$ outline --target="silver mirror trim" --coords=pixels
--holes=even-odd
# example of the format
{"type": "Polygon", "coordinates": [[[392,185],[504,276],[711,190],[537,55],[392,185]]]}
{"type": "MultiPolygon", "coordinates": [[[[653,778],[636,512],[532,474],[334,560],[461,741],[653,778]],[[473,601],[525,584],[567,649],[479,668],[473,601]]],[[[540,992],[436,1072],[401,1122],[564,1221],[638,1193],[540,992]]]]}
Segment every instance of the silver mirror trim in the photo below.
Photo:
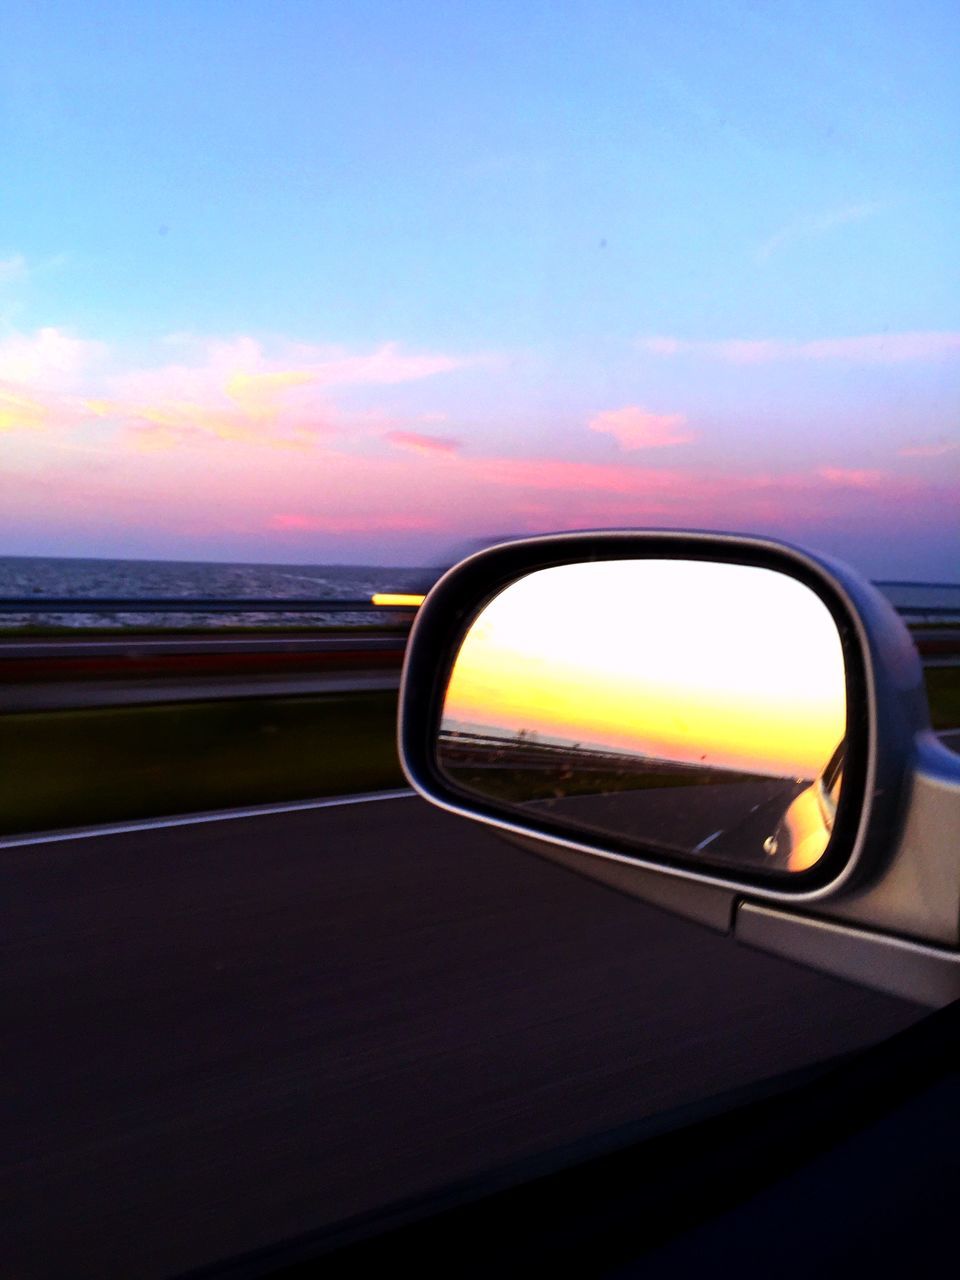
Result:
{"type": "Polygon", "coordinates": [[[854,982],[932,1007],[941,1007],[960,998],[960,952],[919,943],[898,937],[804,916],[747,902],[740,904],[736,913],[734,931],[739,942],[854,982]]]}
{"type": "Polygon", "coordinates": [[[435,625],[430,612],[431,597],[468,566],[476,566],[505,547],[537,549],[561,548],[584,538],[583,532],[546,535],[499,544],[470,556],[443,575],[422,604],[411,631],[401,683],[398,748],[401,765],[410,784],[424,798],[455,815],[476,820],[510,833],[633,867],[701,884],[708,884],[771,902],[796,904],[818,902],[834,895],[856,875],[870,832],[874,798],[877,793],[877,681],[873,650],[856,603],[836,571],[881,601],[878,593],[844,566],[833,566],[798,548],[775,540],[739,535],[667,530],[611,530],[589,533],[593,539],[636,543],[674,541],[678,548],[712,546],[721,551],[769,554],[798,566],[840,598],[852,622],[863,662],[867,699],[866,756],[864,802],[851,855],[833,880],[811,891],[781,890],[710,872],[664,865],[641,856],[618,854],[591,843],[547,833],[509,818],[482,814],[434,790],[429,780],[420,777],[406,754],[402,729],[410,652],[417,642],[418,632],[435,625]]]}

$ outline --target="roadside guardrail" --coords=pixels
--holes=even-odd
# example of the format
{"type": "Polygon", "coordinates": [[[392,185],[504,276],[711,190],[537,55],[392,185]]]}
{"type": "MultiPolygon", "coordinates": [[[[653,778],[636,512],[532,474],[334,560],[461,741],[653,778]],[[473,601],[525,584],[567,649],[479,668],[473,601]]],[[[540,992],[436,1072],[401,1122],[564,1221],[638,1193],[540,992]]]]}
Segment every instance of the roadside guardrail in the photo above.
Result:
{"type": "Polygon", "coordinates": [[[16,597],[0,597],[0,614],[85,614],[98,615],[158,613],[168,614],[253,613],[298,613],[303,614],[349,612],[413,612],[424,597],[397,593],[378,593],[374,596],[355,600],[260,597],[223,598],[171,597],[56,597],[35,595],[16,597]]]}

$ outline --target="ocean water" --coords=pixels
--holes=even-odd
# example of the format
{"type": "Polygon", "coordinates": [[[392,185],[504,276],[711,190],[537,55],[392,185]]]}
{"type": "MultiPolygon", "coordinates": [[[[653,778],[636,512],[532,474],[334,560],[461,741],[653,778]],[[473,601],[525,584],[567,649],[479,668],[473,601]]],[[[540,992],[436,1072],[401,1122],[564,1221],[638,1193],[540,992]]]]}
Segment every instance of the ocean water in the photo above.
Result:
{"type": "MultiPolygon", "coordinates": [[[[0,557],[0,598],[31,596],[40,604],[45,596],[102,597],[271,598],[307,598],[312,600],[367,599],[376,591],[425,592],[442,572],[442,568],[404,568],[384,566],[298,565],[24,557],[0,557]]],[[[387,613],[266,613],[239,609],[235,612],[204,615],[179,613],[157,614],[55,613],[44,611],[16,614],[0,613],[0,627],[51,624],[81,628],[93,626],[206,627],[277,625],[376,624],[390,618],[387,613]]],[[[916,616],[960,618],[960,584],[883,582],[876,584],[899,609],[916,616]]]]}
{"type": "MultiPolygon", "coordinates": [[[[250,598],[330,600],[368,599],[376,591],[426,591],[442,570],[379,566],[293,565],[24,557],[0,557],[0,597],[34,597],[40,606],[44,597],[121,597],[250,598]]],[[[123,614],[85,613],[57,614],[40,609],[36,612],[0,615],[0,627],[36,624],[87,627],[92,626],[207,627],[346,623],[362,625],[380,623],[390,616],[385,613],[267,613],[243,610],[229,613],[204,614],[166,613],[123,614]]]]}

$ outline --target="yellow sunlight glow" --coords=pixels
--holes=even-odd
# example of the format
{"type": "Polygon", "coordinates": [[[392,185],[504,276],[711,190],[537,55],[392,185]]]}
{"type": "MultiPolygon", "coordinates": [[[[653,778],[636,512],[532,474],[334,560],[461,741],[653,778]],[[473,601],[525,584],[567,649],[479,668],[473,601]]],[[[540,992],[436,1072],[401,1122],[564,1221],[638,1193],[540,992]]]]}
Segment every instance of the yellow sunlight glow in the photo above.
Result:
{"type": "Polygon", "coordinates": [[[423,594],[374,593],[370,600],[373,605],[386,606],[419,607],[425,598],[423,594]]]}
{"type": "Polygon", "coordinates": [[[845,665],[836,625],[823,602],[807,586],[775,571],[749,566],[687,561],[639,560],[577,564],[541,570],[509,586],[482,611],[460,649],[448,687],[444,711],[444,724],[514,732],[522,728],[541,736],[774,775],[813,778],[820,772],[846,731],[845,665]]]}

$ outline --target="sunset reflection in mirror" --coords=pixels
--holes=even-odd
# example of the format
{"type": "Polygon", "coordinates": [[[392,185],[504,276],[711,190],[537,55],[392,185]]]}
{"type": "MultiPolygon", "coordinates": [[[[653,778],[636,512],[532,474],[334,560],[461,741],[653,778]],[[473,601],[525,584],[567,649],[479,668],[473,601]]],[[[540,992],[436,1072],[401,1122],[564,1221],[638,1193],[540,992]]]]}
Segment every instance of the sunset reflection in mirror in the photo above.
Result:
{"type": "Polygon", "coordinates": [[[653,824],[663,845],[739,855],[734,830],[740,830],[748,858],[787,870],[803,870],[821,855],[828,842],[842,770],[846,709],[844,660],[837,626],[825,604],[808,586],[784,574],[754,566],[682,560],[614,560],[566,565],[540,570],[508,586],[482,610],[463,641],[449,680],[441,725],[442,765],[478,790],[507,795],[504,768],[510,766],[514,801],[554,807],[601,830],[653,824]],[[805,853],[791,852],[783,819],[805,807],[824,814],[813,836],[804,829],[805,853]],[[694,822],[691,785],[702,791],[711,790],[708,809],[694,822]],[[655,816],[654,796],[628,802],[628,793],[667,791],[655,816]],[[595,796],[616,792],[601,810],[595,796]],[[716,782],[739,785],[719,796],[716,782]],[[743,826],[741,812],[754,817],[754,829],[743,826]],[[829,763],[833,769],[828,789],[821,778],[829,763]]]}

